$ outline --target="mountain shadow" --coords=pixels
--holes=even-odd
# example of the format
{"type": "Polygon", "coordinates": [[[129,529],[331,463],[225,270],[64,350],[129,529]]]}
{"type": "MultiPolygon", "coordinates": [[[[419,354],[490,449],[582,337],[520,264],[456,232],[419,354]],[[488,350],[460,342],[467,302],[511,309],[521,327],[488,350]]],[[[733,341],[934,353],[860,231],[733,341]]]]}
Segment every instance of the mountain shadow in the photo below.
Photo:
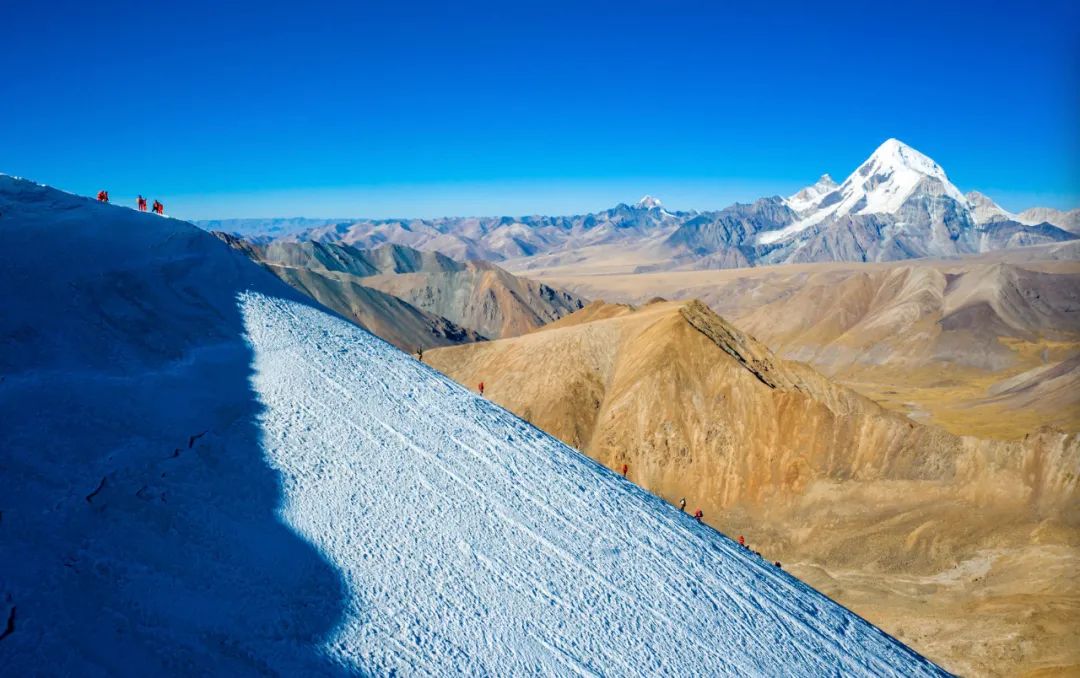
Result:
{"type": "Polygon", "coordinates": [[[268,465],[261,428],[262,404],[252,385],[253,350],[247,340],[236,297],[245,290],[303,300],[266,271],[190,224],[89,201],[12,177],[0,176],[0,248],[10,255],[0,274],[0,486],[0,624],[9,620],[0,644],[0,664],[8,675],[54,674],[59,675],[339,675],[352,672],[324,651],[343,615],[348,597],[341,575],[313,546],[290,528],[282,488],[288,477],[268,465]]]}

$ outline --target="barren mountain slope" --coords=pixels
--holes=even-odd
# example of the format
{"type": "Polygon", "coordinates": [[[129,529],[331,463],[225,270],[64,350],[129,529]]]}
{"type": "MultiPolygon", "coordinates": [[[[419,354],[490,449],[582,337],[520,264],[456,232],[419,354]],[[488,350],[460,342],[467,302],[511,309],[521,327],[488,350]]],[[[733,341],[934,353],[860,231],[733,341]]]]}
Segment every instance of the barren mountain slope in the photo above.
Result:
{"type": "Polygon", "coordinates": [[[471,260],[455,271],[407,273],[396,275],[379,275],[363,279],[363,284],[396,296],[430,312],[439,314],[491,338],[516,336],[533,330],[581,308],[585,302],[575,295],[539,282],[515,276],[492,264],[471,260]]]}
{"type": "Polygon", "coordinates": [[[1069,245],[1019,250],[952,261],[923,261],[894,264],[831,264],[793,265],[730,271],[700,271],[626,276],[561,272],[545,279],[586,295],[639,303],[659,294],[674,299],[700,298],[788,358],[806,360],[825,374],[868,395],[888,407],[943,426],[956,433],[1017,439],[1046,423],[1079,431],[1080,395],[1063,394],[1037,411],[990,397],[998,384],[1022,373],[1060,362],[1080,353],[1080,248],[1069,245]]]}
{"type": "Polygon", "coordinates": [[[297,242],[276,241],[264,246],[243,242],[246,252],[269,267],[282,278],[347,316],[378,316],[379,324],[404,337],[401,341],[388,339],[407,350],[474,341],[479,337],[512,336],[526,332],[580,309],[585,303],[579,297],[546,284],[514,276],[495,266],[484,262],[458,262],[436,252],[421,251],[398,245],[386,245],[370,250],[359,250],[351,246],[317,242],[297,242]],[[434,329],[426,331],[433,338],[394,327],[399,322],[397,315],[383,312],[392,304],[383,297],[392,297],[411,326],[435,323],[434,329]],[[371,311],[373,296],[381,302],[371,311]],[[413,321],[418,309],[425,317],[413,321]],[[355,312],[354,307],[365,309],[366,315],[355,312]],[[408,337],[419,337],[411,344],[408,337]]]}
{"type": "Polygon", "coordinates": [[[355,277],[305,269],[266,264],[267,268],[284,281],[322,304],[403,350],[409,351],[485,340],[484,336],[472,329],[463,327],[441,316],[423,310],[397,297],[374,288],[356,283],[355,277]]]}
{"type": "Polygon", "coordinates": [[[309,243],[302,245],[273,243],[264,246],[221,232],[214,232],[217,237],[261,264],[291,286],[333,311],[406,351],[485,340],[484,336],[469,328],[463,327],[446,318],[419,308],[401,299],[360,283],[364,276],[407,266],[440,266],[443,262],[456,263],[441,255],[408,251],[400,252],[387,248],[380,252],[364,253],[337,246],[309,243]]]}
{"type": "Polygon", "coordinates": [[[616,470],[627,464],[630,479],[673,502],[685,495],[689,511],[701,506],[708,521],[731,534],[746,533],[767,558],[778,558],[831,589],[837,597],[954,670],[986,672],[1069,663],[1080,666],[1075,631],[1047,635],[1037,626],[1074,624],[1080,619],[1080,590],[1062,577],[1062,569],[1077,563],[1078,525],[1076,464],[1080,461],[1078,437],[1046,432],[1021,443],[976,441],[918,424],[830,381],[807,366],[781,359],[699,303],[656,302],[629,314],[623,306],[610,311],[598,302],[580,312],[600,319],[575,324],[573,315],[554,326],[513,339],[431,351],[429,362],[468,386],[484,380],[489,397],[616,470]],[[1012,656],[1000,656],[999,645],[1010,636],[1023,638],[1012,656]],[[988,572],[1010,578],[994,589],[979,584],[988,572]]]}

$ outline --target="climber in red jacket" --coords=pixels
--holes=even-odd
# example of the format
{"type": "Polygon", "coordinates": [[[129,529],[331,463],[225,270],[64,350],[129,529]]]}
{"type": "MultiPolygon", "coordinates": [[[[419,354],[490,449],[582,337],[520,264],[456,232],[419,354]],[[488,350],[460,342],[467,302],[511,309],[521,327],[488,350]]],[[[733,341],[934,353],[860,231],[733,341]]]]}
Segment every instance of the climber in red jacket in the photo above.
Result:
{"type": "Polygon", "coordinates": [[[163,215],[163,209],[164,209],[163,205],[159,200],[155,200],[152,207],[152,211],[156,214],[163,215]]]}
{"type": "Polygon", "coordinates": [[[109,198],[107,190],[100,190],[97,195],[97,200],[104,203],[109,203],[109,198]]]}
{"type": "Polygon", "coordinates": [[[696,521],[701,522],[702,522],[703,517],[703,513],[701,509],[700,508],[695,511],[695,512],[693,516],[696,521]]]}
{"type": "Polygon", "coordinates": [[[625,464],[622,467],[622,475],[625,479],[626,478],[628,470],[628,466],[629,465],[625,464]]]}
{"type": "Polygon", "coordinates": [[[482,397],[484,394],[484,382],[481,381],[478,386],[479,393],[482,397]]]}
{"type": "Polygon", "coordinates": [[[745,540],[743,535],[739,535],[738,540],[739,545],[743,547],[746,547],[745,540]]]}
{"type": "Polygon", "coordinates": [[[137,198],[137,207],[139,211],[143,212],[147,212],[147,200],[140,194],[137,198]]]}

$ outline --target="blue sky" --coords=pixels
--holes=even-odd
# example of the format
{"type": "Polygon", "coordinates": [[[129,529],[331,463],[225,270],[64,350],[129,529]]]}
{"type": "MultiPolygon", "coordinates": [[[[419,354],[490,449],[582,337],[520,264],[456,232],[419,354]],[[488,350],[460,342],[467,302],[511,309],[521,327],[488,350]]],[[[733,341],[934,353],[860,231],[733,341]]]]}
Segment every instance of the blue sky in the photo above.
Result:
{"type": "Polygon", "coordinates": [[[829,171],[840,181],[887,137],[897,137],[938,160],[961,190],[982,189],[1008,208],[1080,206],[1080,2],[952,3],[779,3],[664,2],[336,3],[176,3],[170,8],[150,8],[147,3],[10,3],[5,6],[0,55],[6,67],[0,82],[0,170],[87,195],[107,186],[116,201],[141,193],[162,199],[173,215],[191,218],[254,216],[411,216],[582,212],[653,193],[675,208],[714,208],[768,194],[787,193],[829,171]]]}

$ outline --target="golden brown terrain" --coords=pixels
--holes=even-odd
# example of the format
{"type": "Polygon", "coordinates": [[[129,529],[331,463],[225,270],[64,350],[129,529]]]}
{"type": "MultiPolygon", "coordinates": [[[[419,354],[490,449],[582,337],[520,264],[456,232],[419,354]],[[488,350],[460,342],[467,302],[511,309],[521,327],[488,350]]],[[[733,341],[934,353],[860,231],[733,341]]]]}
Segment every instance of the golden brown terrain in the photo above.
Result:
{"type": "MultiPolygon", "coordinates": [[[[992,441],[954,435],[936,426],[923,425],[834,382],[804,364],[780,358],[761,343],[720,318],[702,303],[657,302],[639,308],[598,302],[534,332],[516,338],[438,349],[424,358],[465,385],[485,381],[488,397],[614,469],[629,465],[629,479],[674,503],[686,496],[688,512],[701,507],[708,522],[731,536],[745,534],[751,546],[953,671],[977,675],[1012,675],[1039,670],[1080,671],[1080,586],[1072,575],[1080,564],[1080,505],[1077,501],[1080,436],[1045,429],[1017,441],[992,441]]],[[[1022,377],[1006,389],[1012,398],[1032,384],[1022,377]]]]}
{"type": "Polygon", "coordinates": [[[671,299],[700,299],[785,357],[810,363],[822,373],[918,421],[937,424],[955,433],[1016,440],[1046,424],[1080,432],[1080,258],[1080,242],[1061,245],[1025,248],[948,261],[923,260],[878,264],[827,263],[724,270],[647,273],[613,272],[611,263],[531,269],[529,274],[590,298],[640,303],[658,295],[671,299]]]}

